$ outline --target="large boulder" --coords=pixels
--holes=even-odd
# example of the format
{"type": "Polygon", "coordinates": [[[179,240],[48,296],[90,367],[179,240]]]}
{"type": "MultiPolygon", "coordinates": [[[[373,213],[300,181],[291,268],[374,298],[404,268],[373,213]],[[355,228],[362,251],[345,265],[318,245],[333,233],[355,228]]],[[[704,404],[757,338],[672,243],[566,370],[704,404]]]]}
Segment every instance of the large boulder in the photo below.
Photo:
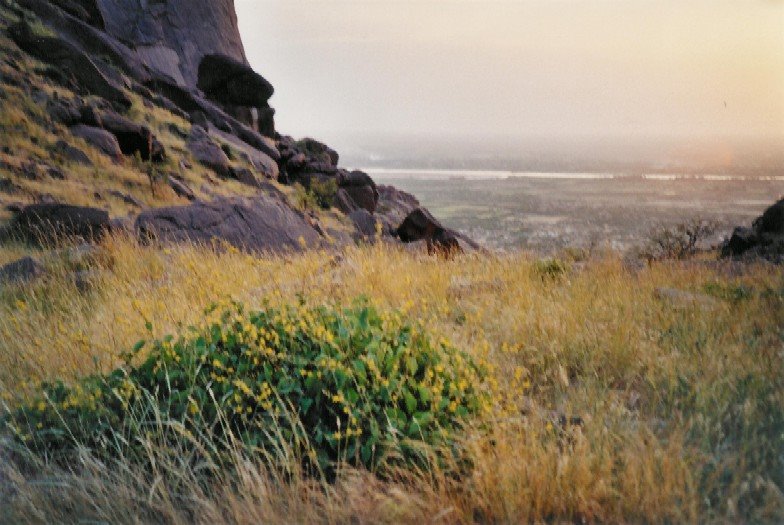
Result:
{"type": "Polygon", "coordinates": [[[64,81],[75,80],[81,90],[86,93],[99,96],[126,108],[131,107],[131,101],[121,88],[108,79],[88,55],[70,42],[57,36],[46,36],[37,34],[27,22],[23,20],[10,27],[8,31],[15,43],[26,52],[38,59],[51,65],[56,69],[57,77],[64,81]]]}
{"type": "Polygon", "coordinates": [[[11,222],[11,234],[31,241],[45,242],[59,239],[63,237],[78,237],[89,240],[95,240],[111,230],[110,218],[107,211],[90,207],[84,207],[55,203],[32,204],[21,209],[11,222]]]}
{"type": "Polygon", "coordinates": [[[223,149],[215,142],[211,138],[206,130],[199,126],[193,125],[186,143],[189,150],[196,160],[205,166],[211,169],[224,178],[228,177],[232,174],[230,161],[223,149]]]}
{"type": "Polygon", "coordinates": [[[358,208],[362,208],[371,213],[375,212],[378,203],[379,195],[376,185],[372,178],[366,173],[359,171],[343,172],[338,174],[337,181],[339,188],[343,190],[358,208]]]}
{"type": "Polygon", "coordinates": [[[239,61],[228,56],[211,54],[202,58],[198,71],[198,86],[208,98],[225,105],[253,107],[263,107],[274,93],[274,89],[272,85],[243,61],[239,61]]]}
{"type": "Polygon", "coordinates": [[[407,243],[431,239],[441,232],[446,230],[437,219],[425,208],[417,208],[411,212],[397,229],[396,233],[402,242],[407,243]]]}
{"type": "Polygon", "coordinates": [[[335,167],[337,167],[339,162],[339,154],[333,149],[323,143],[311,138],[306,138],[296,142],[296,148],[302,153],[309,157],[311,163],[321,163],[335,167]]]}
{"type": "Polygon", "coordinates": [[[465,251],[479,250],[479,245],[467,237],[453,230],[445,228],[427,209],[419,207],[412,211],[398,228],[393,232],[402,242],[407,244],[425,241],[429,253],[440,253],[448,255],[465,251]]]}
{"type": "Polygon", "coordinates": [[[74,136],[84,139],[89,144],[93,146],[116,162],[122,161],[123,152],[115,135],[101,128],[79,124],[69,129],[74,136]]]}
{"type": "Polygon", "coordinates": [[[734,230],[732,236],[722,245],[722,256],[727,257],[753,259],[761,258],[778,263],[784,263],[784,199],[781,199],[770,207],[758,218],[754,221],[751,228],[739,227],[734,230]]]}
{"type": "Polygon", "coordinates": [[[136,222],[136,230],[143,239],[151,238],[165,242],[227,243],[239,249],[255,252],[277,252],[296,251],[308,247],[317,247],[321,245],[321,237],[303,218],[284,203],[267,195],[259,195],[251,199],[222,199],[207,203],[198,201],[192,205],[148,210],[139,215],[136,222]]]}

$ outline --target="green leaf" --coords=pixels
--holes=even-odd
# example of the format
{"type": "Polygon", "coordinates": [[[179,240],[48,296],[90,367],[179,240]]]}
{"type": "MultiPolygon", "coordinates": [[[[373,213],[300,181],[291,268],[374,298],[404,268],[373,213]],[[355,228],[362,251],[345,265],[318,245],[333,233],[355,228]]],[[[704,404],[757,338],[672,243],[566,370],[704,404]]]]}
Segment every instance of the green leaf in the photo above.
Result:
{"type": "Polygon", "coordinates": [[[367,330],[369,326],[368,322],[369,316],[369,311],[367,308],[363,308],[360,313],[358,317],[358,323],[361,330],[367,330]]]}
{"type": "Polygon", "coordinates": [[[367,377],[366,366],[362,361],[357,359],[352,362],[359,384],[363,384],[367,382],[367,377]]]}
{"type": "Polygon", "coordinates": [[[404,389],[403,392],[404,401],[406,406],[407,411],[409,414],[413,414],[417,407],[417,401],[415,397],[406,389],[404,389]]]}
{"type": "Polygon", "coordinates": [[[417,361],[415,357],[412,356],[408,358],[406,363],[408,368],[409,374],[414,375],[415,375],[418,369],[418,365],[417,361]]]}
{"type": "Polygon", "coordinates": [[[346,390],[345,395],[349,403],[354,404],[358,401],[359,397],[359,395],[356,390],[352,389],[354,388],[350,388],[346,390]]]}
{"type": "Polygon", "coordinates": [[[420,399],[424,405],[430,402],[432,395],[431,397],[431,392],[429,388],[422,386],[421,385],[418,389],[420,399]]]}

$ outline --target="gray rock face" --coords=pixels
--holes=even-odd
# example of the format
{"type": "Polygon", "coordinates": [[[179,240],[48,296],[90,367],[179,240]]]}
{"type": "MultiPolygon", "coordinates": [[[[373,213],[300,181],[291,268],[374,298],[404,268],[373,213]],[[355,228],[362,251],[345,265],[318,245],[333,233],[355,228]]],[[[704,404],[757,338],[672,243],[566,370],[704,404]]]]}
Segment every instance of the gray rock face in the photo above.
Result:
{"type": "Polygon", "coordinates": [[[151,238],[165,242],[193,242],[202,243],[225,242],[239,249],[255,252],[276,252],[298,251],[306,247],[313,248],[321,245],[321,237],[303,218],[282,202],[265,195],[260,195],[251,199],[223,199],[208,203],[198,202],[188,206],[147,210],[138,216],[135,229],[143,239],[151,238]]]}
{"type": "Polygon", "coordinates": [[[380,221],[366,210],[361,208],[350,213],[349,217],[353,223],[358,233],[365,238],[372,238],[376,236],[380,221]]]}
{"type": "Polygon", "coordinates": [[[81,50],[71,43],[59,37],[42,36],[35,33],[29,24],[23,21],[9,28],[9,33],[17,45],[22,49],[33,56],[55,67],[55,71],[62,83],[67,83],[70,79],[75,79],[80,89],[85,93],[99,96],[126,108],[131,107],[131,101],[117,85],[106,77],[93,60],[81,50]]]}
{"type": "Polygon", "coordinates": [[[228,177],[231,175],[231,169],[230,160],[220,146],[211,139],[207,131],[198,126],[192,126],[191,133],[187,141],[187,147],[197,161],[216,172],[219,176],[228,177]]]}
{"type": "Polygon", "coordinates": [[[98,5],[107,33],[135,50],[146,64],[153,70],[171,78],[181,85],[193,88],[197,85],[199,64],[204,56],[212,54],[224,55],[242,63],[247,63],[237,23],[233,0],[97,0],[98,5]]]}

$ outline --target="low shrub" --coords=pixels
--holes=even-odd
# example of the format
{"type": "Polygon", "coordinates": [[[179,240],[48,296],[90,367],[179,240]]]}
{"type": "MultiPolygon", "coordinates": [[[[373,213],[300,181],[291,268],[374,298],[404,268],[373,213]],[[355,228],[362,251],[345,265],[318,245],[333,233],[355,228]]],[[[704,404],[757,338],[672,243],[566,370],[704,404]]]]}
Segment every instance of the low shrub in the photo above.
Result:
{"type": "Polygon", "coordinates": [[[247,312],[239,303],[207,311],[208,321],[185,336],[138,343],[126,357],[126,365],[108,374],[88,377],[71,386],[62,382],[44,385],[41,398],[15,411],[7,423],[32,450],[56,456],[85,445],[99,456],[117,454],[115,444],[124,443],[123,455],[131,457],[160,422],[174,422],[191,434],[214,434],[218,442],[240,441],[251,450],[297,449],[305,465],[328,472],[340,461],[373,469],[395,457],[395,464],[417,462],[422,447],[446,448],[463,420],[489,408],[488,370],[445,340],[436,340],[421,326],[407,323],[399,312],[384,313],[360,300],[354,306],[344,309],[298,305],[247,312]]]}
{"type": "Polygon", "coordinates": [[[707,221],[695,218],[671,227],[663,227],[652,232],[646,244],[640,252],[640,256],[649,261],[674,260],[682,260],[694,256],[699,250],[700,245],[716,232],[717,224],[712,221],[707,221]]]}
{"type": "Polygon", "coordinates": [[[569,270],[569,265],[566,263],[558,259],[545,259],[536,262],[532,267],[532,271],[543,280],[555,280],[560,278],[567,274],[569,270]]]}

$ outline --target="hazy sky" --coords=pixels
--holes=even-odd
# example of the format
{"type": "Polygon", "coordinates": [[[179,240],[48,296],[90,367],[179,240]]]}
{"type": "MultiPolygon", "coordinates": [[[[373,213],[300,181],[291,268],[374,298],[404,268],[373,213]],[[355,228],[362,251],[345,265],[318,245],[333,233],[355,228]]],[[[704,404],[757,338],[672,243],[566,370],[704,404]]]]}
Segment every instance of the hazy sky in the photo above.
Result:
{"type": "Polygon", "coordinates": [[[235,0],[247,55],[253,67],[274,84],[278,128],[287,134],[320,136],[326,139],[348,133],[410,133],[468,135],[710,135],[784,135],[784,0],[521,0],[517,1],[459,0],[235,0]]]}

